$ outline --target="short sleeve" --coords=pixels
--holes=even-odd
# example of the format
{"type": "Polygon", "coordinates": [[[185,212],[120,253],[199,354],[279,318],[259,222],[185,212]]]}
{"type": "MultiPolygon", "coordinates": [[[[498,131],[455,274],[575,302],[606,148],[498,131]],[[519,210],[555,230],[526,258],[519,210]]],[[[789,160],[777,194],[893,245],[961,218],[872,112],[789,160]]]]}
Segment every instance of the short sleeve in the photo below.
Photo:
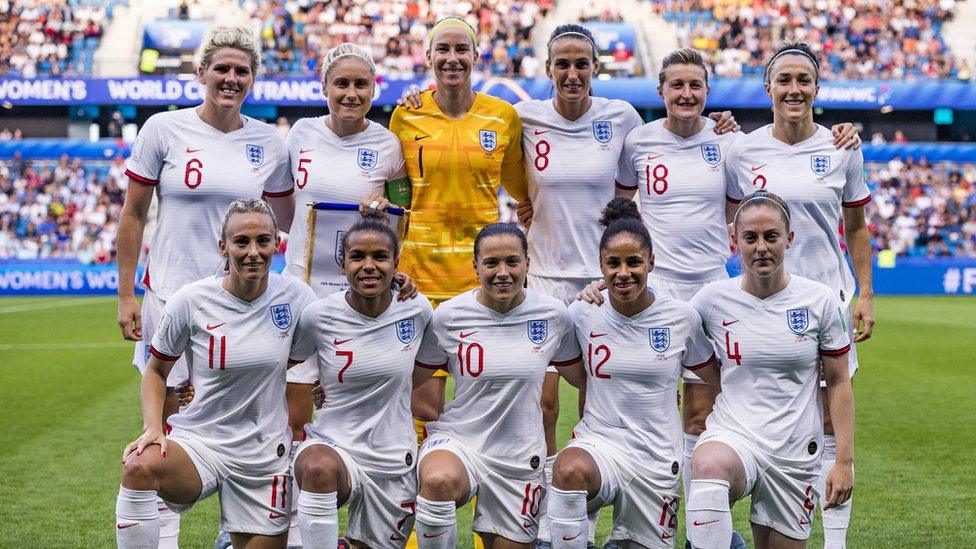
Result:
{"type": "Polygon", "coordinates": [[[689,331],[684,351],[681,358],[682,365],[687,369],[693,371],[701,368],[705,366],[710,362],[714,355],[714,350],[704,331],[703,325],[701,317],[697,311],[693,309],[689,311],[689,320],[690,324],[689,331]]]}
{"type": "Polygon", "coordinates": [[[437,333],[438,329],[437,326],[441,324],[440,317],[435,311],[430,322],[428,322],[422,339],[420,348],[416,356],[415,362],[419,366],[430,369],[442,369],[448,364],[448,357],[445,351],[441,348],[437,333]]]}
{"type": "Polygon", "coordinates": [[[288,151],[283,143],[277,135],[272,136],[273,146],[275,150],[274,158],[275,164],[273,170],[265,182],[263,195],[271,197],[279,197],[286,196],[294,192],[294,187],[291,175],[290,163],[288,151]]]}
{"type": "Polygon", "coordinates": [[[397,138],[390,136],[389,157],[389,171],[385,177],[385,181],[394,181],[406,178],[407,176],[405,161],[402,149],[397,138]]]}
{"type": "Polygon", "coordinates": [[[826,356],[840,356],[850,351],[850,339],[843,308],[840,303],[829,290],[825,290],[823,298],[824,304],[824,309],[821,315],[821,320],[818,334],[820,354],[826,356]]]}
{"type": "Polygon", "coordinates": [[[158,115],[149,118],[140,130],[133,145],[132,152],[126,163],[126,175],[137,182],[149,185],[155,185],[158,181],[166,154],[164,137],[161,135],[162,131],[158,115]]]}
{"type": "Polygon", "coordinates": [[[618,187],[626,189],[637,189],[637,184],[636,174],[634,168],[634,158],[636,135],[637,132],[631,131],[625,139],[624,143],[618,163],[616,182],[618,187]]]}
{"type": "Polygon", "coordinates": [[[513,107],[510,113],[511,121],[508,126],[509,140],[502,160],[501,173],[501,183],[508,194],[518,201],[523,201],[528,197],[527,184],[523,163],[522,138],[522,123],[513,107]]]}
{"type": "Polygon", "coordinates": [[[743,199],[744,194],[735,174],[735,167],[738,154],[736,144],[742,137],[740,133],[735,133],[733,138],[730,144],[725,163],[725,171],[726,197],[730,202],[739,203],[743,199]]]}
{"type": "Polygon", "coordinates": [[[290,362],[303,362],[311,357],[317,351],[317,329],[318,307],[314,306],[309,306],[304,308],[300,316],[294,332],[289,358],[290,362]]]}
{"type": "Polygon", "coordinates": [[[710,288],[710,285],[706,285],[697,291],[688,302],[694,310],[705,335],[708,336],[707,323],[708,317],[713,301],[713,293],[710,288]]]}
{"type": "Polygon", "coordinates": [[[846,179],[843,192],[843,207],[858,207],[863,206],[869,202],[871,198],[870,192],[865,181],[865,176],[863,166],[863,154],[861,148],[851,151],[848,161],[846,172],[846,179]]]}
{"type": "Polygon", "coordinates": [[[175,361],[182,355],[189,341],[189,336],[192,319],[187,291],[182,290],[175,293],[166,303],[162,317],[153,336],[150,351],[156,357],[166,361],[175,361]]]}
{"type": "Polygon", "coordinates": [[[557,349],[550,363],[555,366],[567,366],[575,362],[581,358],[581,351],[576,336],[575,326],[567,309],[562,305],[559,312],[560,340],[557,349]]]}

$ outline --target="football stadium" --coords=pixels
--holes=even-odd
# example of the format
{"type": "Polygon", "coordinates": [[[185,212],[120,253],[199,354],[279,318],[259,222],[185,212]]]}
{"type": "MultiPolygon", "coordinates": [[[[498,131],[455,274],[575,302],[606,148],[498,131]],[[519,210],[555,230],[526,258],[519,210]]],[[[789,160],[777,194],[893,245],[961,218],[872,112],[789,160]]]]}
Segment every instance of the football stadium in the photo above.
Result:
{"type": "Polygon", "coordinates": [[[0,547],[534,547],[863,548],[976,547],[976,105],[976,0],[0,0],[0,547]]]}

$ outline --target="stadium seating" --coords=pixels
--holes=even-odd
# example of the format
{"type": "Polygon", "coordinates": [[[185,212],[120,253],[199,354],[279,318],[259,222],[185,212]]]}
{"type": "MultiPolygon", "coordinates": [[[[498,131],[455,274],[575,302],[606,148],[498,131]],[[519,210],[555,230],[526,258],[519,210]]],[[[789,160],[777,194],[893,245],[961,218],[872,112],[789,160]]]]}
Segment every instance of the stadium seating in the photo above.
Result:
{"type": "Polygon", "coordinates": [[[64,75],[91,75],[95,53],[100,43],[104,27],[111,18],[117,0],[46,0],[42,2],[27,0],[9,0],[9,7],[0,19],[0,76],[32,78],[37,77],[54,77],[64,75]]]}
{"type": "Polygon", "coordinates": [[[971,71],[949,51],[941,35],[942,25],[952,17],[951,2],[924,0],[905,2],[894,0],[808,0],[800,2],[792,0],[652,0],[654,11],[676,26],[681,47],[693,47],[706,52],[714,75],[732,77],[761,75],[764,61],[785,40],[808,42],[820,53],[822,74],[825,78],[914,80],[921,79],[971,78],[971,71]]]}

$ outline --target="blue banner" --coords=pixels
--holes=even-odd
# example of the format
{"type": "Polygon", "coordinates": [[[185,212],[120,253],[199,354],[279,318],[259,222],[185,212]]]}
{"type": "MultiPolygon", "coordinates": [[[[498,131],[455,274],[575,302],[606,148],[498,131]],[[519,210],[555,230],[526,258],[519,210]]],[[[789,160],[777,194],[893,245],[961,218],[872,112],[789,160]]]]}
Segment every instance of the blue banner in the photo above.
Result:
{"type": "Polygon", "coordinates": [[[208,21],[197,21],[167,19],[148,22],[144,28],[143,47],[169,52],[196,51],[202,42],[205,34],[212,24],[208,21]]]}
{"type": "MultiPolygon", "coordinates": [[[[201,104],[205,91],[195,79],[180,79],[172,77],[143,77],[139,78],[83,78],[33,79],[0,78],[0,103],[16,106],[64,106],[74,104],[161,106],[171,105],[186,106],[201,104]]],[[[816,106],[835,109],[878,109],[882,107],[910,110],[945,108],[976,110],[976,84],[953,81],[894,82],[884,81],[838,81],[822,83],[816,106]]],[[[321,84],[316,78],[296,77],[258,79],[247,104],[285,106],[325,106],[321,84]]],[[[770,108],[770,102],[760,79],[712,79],[709,108],[770,108]]],[[[514,103],[521,100],[550,98],[552,94],[552,83],[546,79],[483,78],[475,75],[474,88],[514,103]]],[[[639,108],[664,107],[656,92],[657,80],[641,78],[593,81],[594,93],[604,97],[622,99],[639,108]]],[[[393,105],[408,86],[416,84],[425,87],[431,82],[425,79],[380,80],[374,102],[376,106],[393,105]]]]}
{"type": "MultiPolygon", "coordinates": [[[[0,267],[0,296],[116,295],[118,286],[118,273],[115,265],[82,265],[65,261],[5,261],[0,267]]],[[[876,295],[944,295],[971,296],[976,295],[976,258],[956,258],[932,260],[921,258],[897,258],[892,268],[874,267],[874,288],[876,295]]],[[[729,260],[728,270],[734,275],[740,271],[737,255],[729,260]]],[[[282,255],[276,255],[273,264],[273,270],[278,273],[283,269],[284,261],[282,255]]],[[[137,278],[141,277],[141,268],[137,278]]]]}
{"type": "Polygon", "coordinates": [[[597,47],[600,52],[615,52],[617,42],[622,42],[630,52],[636,52],[637,45],[636,36],[636,31],[633,25],[625,23],[584,23],[583,26],[590,30],[594,37],[597,47]]]}

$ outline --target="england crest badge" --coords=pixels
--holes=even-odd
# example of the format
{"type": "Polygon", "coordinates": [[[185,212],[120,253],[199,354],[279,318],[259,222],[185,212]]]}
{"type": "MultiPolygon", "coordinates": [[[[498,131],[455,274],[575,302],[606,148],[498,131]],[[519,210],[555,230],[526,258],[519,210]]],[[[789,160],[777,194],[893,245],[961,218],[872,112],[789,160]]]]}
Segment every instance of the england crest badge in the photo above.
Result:
{"type": "Polygon", "coordinates": [[[410,318],[398,321],[395,324],[396,335],[399,341],[404,344],[408,344],[415,338],[415,325],[414,318],[410,318]]]}
{"type": "Polygon", "coordinates": [[[362,148],[358,149],[357,161],[360,168],[367,171],[376,167],[378,159],[378,151],[372,149],[362,148]]]}
{"type": "Polygon", "coordinates": [[[480,143],[483,149],[487,152],[493,152],[497,145],[497,132],[493,130],[480,130],[480,143]]]}
{"type": "Polygon", "coordinates": [[[797,334],[802,335],[808,327],[809,319],[808,309],[791,309],[787,311],[788,326],[791,331],[797,334]]]}
{"type": "Polygon", "coordinates": [[[601,143],[608,143],[612,138],[612,122],[603,120],[605,121],[596,121],[592,123],[593,133],[595,139],[601,143]]]}
{"type": "Polygon", "coordinates": [[[652,349],[660,353],[666,351],[670,346],[670,328],[649,328],[649,342],[652,349]]]}
{"type": "Polygon", "coordinates": [[[534,344],[539,345],[545,342],[548,337],[548,320],[532,320],[527,322],[527,329],[528,339],[534,344]]]}
{"type": "Polygon", "coordinates": [[[292,317],[290,308],[290,304],[285,303],[285,304],[272,305],[270,309],[272,320],[274,324],[278,329],[283,330],[289,328],[292,323],[292,317]]]}
{"type": "Polygon", "coordinates": [[[246,155],[249,162],[256,167],[263,165],[265,159],[263,146],[247,144],[246,147],[246,155]]]}
{"type": "Polygon", "coordinates": [[[830,172],[831,166],[831,160],[829,155],[811,155],[811,168],[814,174],[820,177],[826,176],[830,172]]]}
{"type": "Polygon", "coordinates": [[[716,144],[703,144],[700,148],[704,160],[710,165],[717,165],[721,160],[721,153],[720,146],[716,144]]]}

